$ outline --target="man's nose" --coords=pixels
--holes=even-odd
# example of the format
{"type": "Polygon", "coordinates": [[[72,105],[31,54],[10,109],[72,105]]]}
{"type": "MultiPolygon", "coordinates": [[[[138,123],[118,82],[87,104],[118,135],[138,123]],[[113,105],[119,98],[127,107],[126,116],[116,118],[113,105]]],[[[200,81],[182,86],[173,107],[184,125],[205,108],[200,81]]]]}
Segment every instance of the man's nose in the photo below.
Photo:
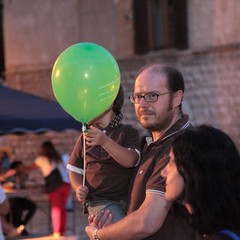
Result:
{"type": "Polygon", "coordinates": [[[140,107],[144,107],[149,106],[148,102],[146,101],[144,97],[141,97],[139,104],[140,107]]]}

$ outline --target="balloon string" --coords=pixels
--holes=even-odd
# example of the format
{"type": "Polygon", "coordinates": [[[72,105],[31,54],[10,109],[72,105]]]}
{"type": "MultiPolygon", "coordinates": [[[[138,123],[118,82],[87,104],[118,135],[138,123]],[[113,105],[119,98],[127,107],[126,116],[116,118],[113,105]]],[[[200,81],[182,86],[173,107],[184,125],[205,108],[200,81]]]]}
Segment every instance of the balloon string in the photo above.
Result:
{"type": "Polygon", "coordinates": [[[86,167],[86,147],[85,134],[87,131],[86,125],[85,122],[82,126],[83,138],[83,149],[84,161],[84,165],[83,180],[83,186],[85,186],[86,178],[86,173],[85,175],[86,167]]]}

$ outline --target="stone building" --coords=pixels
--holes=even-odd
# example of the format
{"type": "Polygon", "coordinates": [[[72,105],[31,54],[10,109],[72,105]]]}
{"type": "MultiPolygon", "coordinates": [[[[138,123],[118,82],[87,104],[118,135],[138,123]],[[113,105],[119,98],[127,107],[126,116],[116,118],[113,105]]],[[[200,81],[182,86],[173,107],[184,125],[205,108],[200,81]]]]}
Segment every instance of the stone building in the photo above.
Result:
{"type": "MultiPolygon", "coordinates": [[[[54,99],[51,86],[51,73],[54,62],[61,52],[71,45],[81,42],[94,42],[108,49],[117,60],[121,71],[121,81],[125,91],[126,101],[123,109],[124,121],[138,126],[139,130],[144,133],[136,120],[132,104],[128,102],[128,97],[133,90],[134,76],[139,68],[145,64],[153,62],[160,62],[169,63],[177,68],[183,73],[186,83],[186,89],[184,107],[189,114],[193,124],[210,124],[220,128],[229,134],[240,149],[240,125],[239,121],[240,113],[240,62],[240,33],[238,24],[240,20],[240,2],[236,0],[89,0],[37,0],[2,0],[2,62],[3,82],[10,87],[46,98],[54,99]]],[[[61,152],[70,152],[79,133],[66,131],[61,133],[48,132],[40,135],[27,134],[19,136],[15,135],[0,136],[0,145],[11,145],[15,150],[15,157],[29,161],[33,159],[41,141],[48,139],[52,140],[61,152]]]]}

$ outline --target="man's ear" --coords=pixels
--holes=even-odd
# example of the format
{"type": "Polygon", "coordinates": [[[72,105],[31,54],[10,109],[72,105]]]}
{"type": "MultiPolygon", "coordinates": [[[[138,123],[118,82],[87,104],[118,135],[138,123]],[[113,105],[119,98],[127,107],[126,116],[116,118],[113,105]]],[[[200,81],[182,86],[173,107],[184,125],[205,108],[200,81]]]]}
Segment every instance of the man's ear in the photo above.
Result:
{"type": "Polygon", "coordinates": [[[183,98],[183,91],[181,90],[179,90],[175,92],[174,95],[174,106],[180,106],[182,102],[183,98]]]}

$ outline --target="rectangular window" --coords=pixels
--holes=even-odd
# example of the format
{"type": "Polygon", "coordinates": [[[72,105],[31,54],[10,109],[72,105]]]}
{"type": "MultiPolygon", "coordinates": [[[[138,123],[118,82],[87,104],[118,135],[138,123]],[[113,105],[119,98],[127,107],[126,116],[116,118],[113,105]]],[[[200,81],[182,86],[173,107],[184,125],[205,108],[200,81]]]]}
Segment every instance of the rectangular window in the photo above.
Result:
{"type": "Polygon", "coordinates": [[[150,51],[171,48],[184,49],[188,47],[187,40],[187,21],[186,0],[134,0],[134,13],[135,35],[135,48],[136,54],[141,54],[150,51]]]}

